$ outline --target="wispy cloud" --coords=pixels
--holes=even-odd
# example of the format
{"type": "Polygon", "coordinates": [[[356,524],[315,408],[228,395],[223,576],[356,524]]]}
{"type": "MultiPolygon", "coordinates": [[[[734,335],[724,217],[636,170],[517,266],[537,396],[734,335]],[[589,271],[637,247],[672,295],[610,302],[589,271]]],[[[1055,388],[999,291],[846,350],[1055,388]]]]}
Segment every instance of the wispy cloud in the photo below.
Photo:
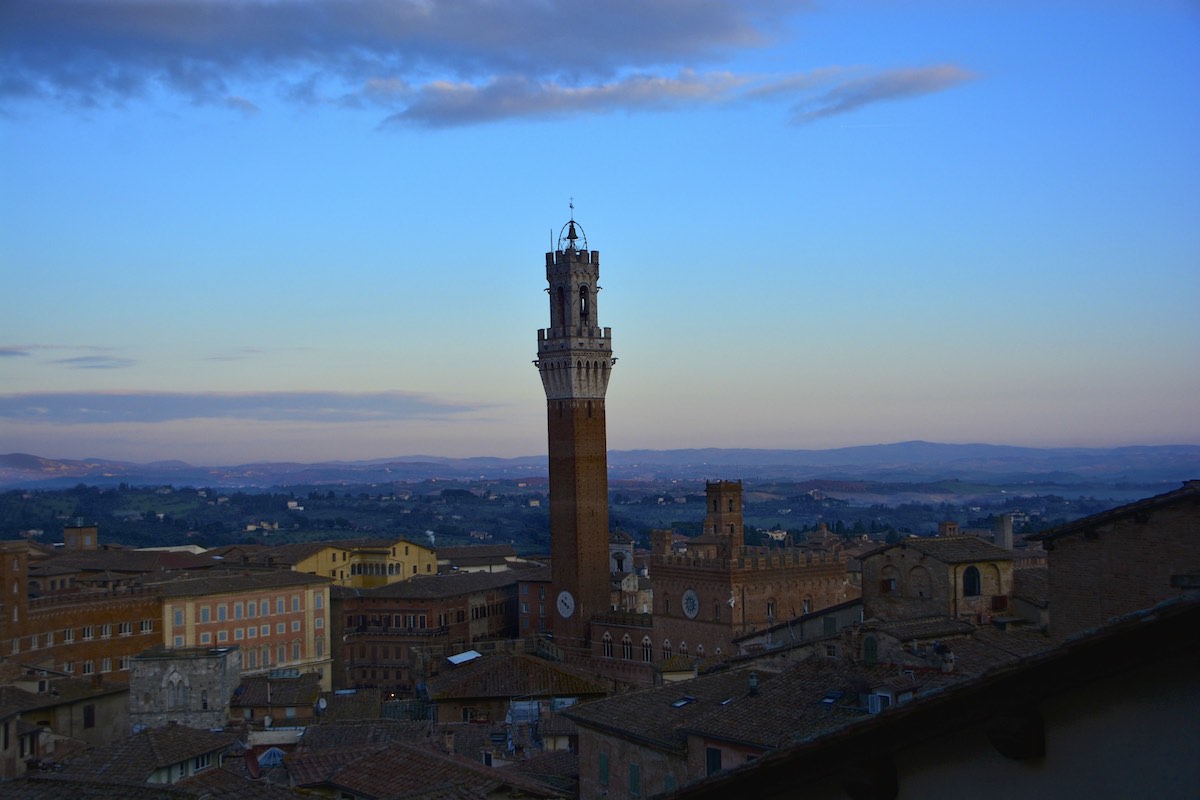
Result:
{"type": "Polygon", "coordinates": [[[893,70],[837,82],[811,99],[805,100],[793,108],[793,121],[803,124],[827,117],[851,112],[869,104],[928,94],[944,90],[977,77],[974,73],[955,65],[940,65],[931,67],[893,70]]]}
{"type": "Polygon", "coordinates": [[[28,349],[16,347],[0,347],[0,357],[27,357],[33,354],[28,349]]]}
{"type": "Polygon", "coordinates": [[[839,83],[830,81],[837,67],[769,79],[703,68],[726,63],[741,50],[770,46],[789,18],[811,6],[804,0],[613,0],[601,4],[568,0],[459,0],[455,2],[407,0],[5,0],[0,13],[0,99],[35,98],[85,107],[116,105],[161,91],[252,115],[258,111],[268,85],[287,102],[384,109],[385,125],[463,126],[511,118],[542,118],[574,113],[665,110],[743,100],[797,103],[796,120],[806,122],[876,102],[942,90],[963,80],[950,66],[878,73],[839,83]]]}
{"type": "Polygon", "coordinates": [[[691,71],[684,71],[673,77],[637,75],[601,85],[576,87],[549,82],[537,82],[522,78],[500,78],[481,86],[464,83],[438,82],[428,84],[413,92],[406,108],[386,119],[383,124],[413,123],[431,126],[447,126],[468,124],[514,117],[548,117],[580,112],[599,112],[620,109],[628,110],[665,109],[730,99],[737,88],[748,80],[728,73],[697,74],[691,71]]]}
{"type": "Polygon", "coordinates": [[[439,417],[477,410],[486,406],[451,402],[415,393],[395,392],[356,393],[320,392],[199,393],[124,392],[103,393],[32,393],[0,395],[0,419],[60,424],[103,423],[153,423],[192,419],[237,419],[266,421],[345,422],[385,421],[439,417]]]}
{"type": "Polygon", "coordinates": [[[131,367],[137,363],[134,359],[112,356],[90,355],[55,360],[54,363],[80,369],[119,369],[131,367]]]}

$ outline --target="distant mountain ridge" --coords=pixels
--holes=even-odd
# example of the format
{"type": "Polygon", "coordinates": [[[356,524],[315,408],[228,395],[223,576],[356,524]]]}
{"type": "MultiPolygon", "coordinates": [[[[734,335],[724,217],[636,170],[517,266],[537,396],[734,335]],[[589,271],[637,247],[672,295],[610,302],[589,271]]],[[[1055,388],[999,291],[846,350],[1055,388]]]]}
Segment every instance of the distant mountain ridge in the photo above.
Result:
{"type": "MultiPolygon", "coordinates": [[[[996,483],[1128,484],[1155,485],[1200,478],[1200,445],[1133,446],[1113,448],[1036,448],[983,444],[946,444],[914,441],[818,450],[730,449],[717,448],[609,451],[610,478],[618,480],[747,478],[753,480],[885,480],[889,481],[972,480],[996,483]]],[[[547,456],[450,458],[422,455],[348,462],[266,462],[214,467],[196,466],[178,460],[138,463],[102,459],[56,460],[18,452],[0,456],[0,488],[58,488],[83,483],[93,485],[179,485],[258,488],[293,485],[362,484],[432,480],[537,479],[547,475],[547,456]]]]}

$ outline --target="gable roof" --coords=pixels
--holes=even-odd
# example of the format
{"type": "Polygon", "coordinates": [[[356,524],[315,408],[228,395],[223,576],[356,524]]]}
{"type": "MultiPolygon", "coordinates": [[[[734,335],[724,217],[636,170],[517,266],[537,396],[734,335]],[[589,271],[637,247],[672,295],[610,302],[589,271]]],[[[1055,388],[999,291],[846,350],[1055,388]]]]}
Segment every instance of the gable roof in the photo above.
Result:
{"type": "Polygon", "coordinates": [[[439,575],[417,576],[410,579],[367,589],[357,590],[353,594],[368,597],[378,597],[420,599],[433,599],[458,596],[464,594],[515,585],[520,581],[533,579],[544,573],[548,578],[549,570],[541,565],[518,570],[519,564],[513,564],[509,570],[495,573],[481,572],[464,572],[439,575]]]}
{"type": "Polygon", "coordinates": [[[231,703],[232,707],[295,706],[311,706],[316,703],[321,693],[320,681],[322,677],[316,673],[303,673],[296,677],[284,678],[272,678],[266,675],[244,676],[241,683],[235,691],[231,703]]]}
{"type": "Polygon", "coordinates": [[[203,596],[236,593],[278,588],[288,586],[302,586],[314,584],[329,584],[331,579],[316,575],[288,570],[271,570],[261,572],[216,574],[201,578],[177,578],[152,585],[165,597],[203,596]]]}
{"type": "Polygon", "coordinates": [[[449,799],[477,800],[507,788],[518,790],[526,795],[549,798],[560,796],[559,791],[534,779],[509,770],[497,770],[460,757],[441,754],[428,747],[404,743],[395,743],[367,748],[341,749],[289,757],[287,763],[298,768],[293,772],[297,785],[311,786],[323,785],[348,791],[358,796],[386,800],[434,796],[449,799]]]}
{"type": "Polygon", "coordinates": [[[930,557],[947,564],[987,561],[1011,561],[1014,557],[1011,551],[973,536],[952,536],[950,537],[909,537],[899,542],[869,551],[858,557],[863,560],[896,549],[910,548],[930,557]]]}
{"type": "Polygon", "coordinates": [[[464,698],[489,698],[571,696],[607,694],[608,685],[594,679],[585,671],[525,654],[498,654],[475,660],[443,672],[429,679],[428,686],[430,697],[434,701],[464,698]]]}
{"type": "Polygon", "coordinates": [[[82,778],[101,779],[118,783],[144,783],[159,769],[205,754],[224,750],[237,739],[233,734],[196,729],[176,724],[147,729],[134,735],[84,752],[67,762],[61,774],[82,778]]]}

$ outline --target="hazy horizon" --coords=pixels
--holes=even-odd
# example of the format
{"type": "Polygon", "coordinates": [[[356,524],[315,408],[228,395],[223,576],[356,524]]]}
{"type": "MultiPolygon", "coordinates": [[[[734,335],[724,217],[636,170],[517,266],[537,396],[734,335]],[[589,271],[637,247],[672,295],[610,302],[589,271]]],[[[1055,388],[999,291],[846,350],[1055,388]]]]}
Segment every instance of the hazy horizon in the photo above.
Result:
{"type": "Polygon", "coordinates": [[[391,458],[395,452],[512,457],[545,451],[545,401],[536,369],[536,330],[549,324],[543,259],[572,210],[601,262],[598,323],[611,328],[616,364],[607,399],[609,449],[743,448],[821,449],[913,440],[1043,447],[1199,444],[1200,350],[1200,156],[1199,7],[1192,3],[888,3],[714,2],[688,9],[660,0],[610,7],[540,0],[440,5],[404,0],[283,4],[262,0],[180,0],[148,10],[140,2],[13,0],[0,6],[7,79],[0,88],[0,450],[52,457],[222,464],[391,458]]]}

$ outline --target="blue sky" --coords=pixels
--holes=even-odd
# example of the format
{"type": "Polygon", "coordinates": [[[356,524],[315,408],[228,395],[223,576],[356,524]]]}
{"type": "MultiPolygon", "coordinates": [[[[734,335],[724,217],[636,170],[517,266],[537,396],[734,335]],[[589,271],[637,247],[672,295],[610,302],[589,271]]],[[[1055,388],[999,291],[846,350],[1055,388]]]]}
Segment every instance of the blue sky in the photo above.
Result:
{"type": "Polygon", "coordinates": [[[328,0],[7,0],[0,20],[0,452],[200,463],[375,458],[413,454],[517,456],[545,452],[544,399],[535,369],[536,329],[547,324],[543,253],[574,210],[601,262],[600,322],[612,327],[617,365],[608,393],[609,447],[831,447],[906,440],[1085,446],[1200,442],[1200,8],[1194,2],[631,2],[328,0]]]}

